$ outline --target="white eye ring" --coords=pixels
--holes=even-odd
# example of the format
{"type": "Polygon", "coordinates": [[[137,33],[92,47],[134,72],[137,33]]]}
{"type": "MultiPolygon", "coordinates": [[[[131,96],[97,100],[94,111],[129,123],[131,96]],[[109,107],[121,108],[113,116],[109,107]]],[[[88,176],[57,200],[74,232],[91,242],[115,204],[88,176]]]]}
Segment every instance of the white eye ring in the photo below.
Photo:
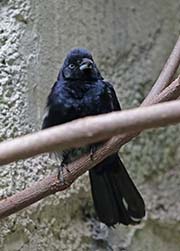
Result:
{"type": "Polygon", "coordinates": [[[70,63],[68,67],[71,69],[74,69],[75,67],[75,65],[71,63],[71,65],[70,63]]]}

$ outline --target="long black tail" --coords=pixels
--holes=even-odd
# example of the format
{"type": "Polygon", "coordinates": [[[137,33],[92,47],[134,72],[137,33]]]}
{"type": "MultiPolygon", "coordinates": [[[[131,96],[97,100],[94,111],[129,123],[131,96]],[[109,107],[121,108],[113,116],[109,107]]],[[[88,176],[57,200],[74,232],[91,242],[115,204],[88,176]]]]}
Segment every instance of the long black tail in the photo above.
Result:
{"type": "Polygon", "coordinates": [[[90,179],[91,183],[92,195],[94,201],[95,209],[99,218],[99,220],[109,226],[113,226],[117,223],[122,223],[126,225],[131,224],[138,224],[145,215],[145,205],[143,199],[128,174],[125,168],[118,155],[114,154],[106,159],[95,167],[90,170],[90,179]]]}

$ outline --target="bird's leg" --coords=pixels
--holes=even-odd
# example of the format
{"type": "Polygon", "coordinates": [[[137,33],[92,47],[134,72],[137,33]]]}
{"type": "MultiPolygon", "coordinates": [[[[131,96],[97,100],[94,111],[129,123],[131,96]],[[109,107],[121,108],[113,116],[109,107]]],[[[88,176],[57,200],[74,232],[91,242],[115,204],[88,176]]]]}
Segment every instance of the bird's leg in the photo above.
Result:
{"type": "Polygon", "coordinates": [[[64,185],[69,185],[68,182],[65,181],[64,176],[64,170],[65,170],[70,173],[70,171],[67,167],[67,164],[64,159],[65,158],[61,159],[60,158],[58,153],[55,153],[55,158],[57,163],[58,173],[57,177],[60,182],[64,185]]]}
{"type": "Polygon", "coordinates": [[[63,184],[65,184],[64,176],[63,175],[64,173],[63,168],[64,170],[64,166],[61,162],[58,166],[58,173],[57,177],[59,181],[63,184]]]}
{"type": "Polygon", "coordinates": [[[95,153],[97,149],[97,145],[94,144],[90,146],[90,158],[92,162],[94,159],[93,160],[94,154],[95,153]]]}
{"type": "Polygon", "coordinates": [[[71,171],[67,168],[67,164],[66,164],[62,162],[62,163],[58,165],[58,173],[57,177],[60,182],[64,185],[70,185],[70,183],[65,180],[64,177],[64,170],[66,170],[69,174],[70,172],[71,171]]]}

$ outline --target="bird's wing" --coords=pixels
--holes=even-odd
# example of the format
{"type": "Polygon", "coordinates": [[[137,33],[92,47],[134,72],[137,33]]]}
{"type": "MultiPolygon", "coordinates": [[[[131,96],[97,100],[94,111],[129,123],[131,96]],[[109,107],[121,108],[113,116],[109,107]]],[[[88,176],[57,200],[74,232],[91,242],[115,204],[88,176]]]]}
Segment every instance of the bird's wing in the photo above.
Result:
{"type": "Polygon", "coordinates": [[[52,85],[51,91],[47,99],[47,103],[45,109],[43,117],[42,129],[43,129],[53,126],[53,124],[51,120],[52,120],[51,116],[50,116],[52,112],[51,110],[53,103],[53,95],[55,87],[56,86],[58,82],[56,81],[53,86],[52,85]]]}
{"type": "Polygon", "coordinates": [[[117,111],[121,110],[121,107],[117,97],[114,89],[111,83],[107,81],[104,81],[105,85],[106,85],[108,94],[111,101],[112,112],[113,111],[117,111]]]}

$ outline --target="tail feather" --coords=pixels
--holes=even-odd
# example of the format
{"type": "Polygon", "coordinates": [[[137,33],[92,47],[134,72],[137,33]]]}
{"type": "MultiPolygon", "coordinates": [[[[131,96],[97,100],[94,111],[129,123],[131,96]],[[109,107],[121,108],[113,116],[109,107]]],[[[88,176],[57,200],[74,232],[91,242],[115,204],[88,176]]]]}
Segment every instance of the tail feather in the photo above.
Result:
{"type": "Polygon", "coordinates": [[[111,226],[115,225],[117,223],[122,223],[126,225],[131,224],[135,224],[139,223],[145,214],[145,205],[143,200],[141,196],[127,172],[125,168],[118,155],[116,154],[109,157],[92,169],[90,171],[90,177],[92,193],[93,198],[96,211],[100,221],[104,222],[106,225],[111,226]]]}

